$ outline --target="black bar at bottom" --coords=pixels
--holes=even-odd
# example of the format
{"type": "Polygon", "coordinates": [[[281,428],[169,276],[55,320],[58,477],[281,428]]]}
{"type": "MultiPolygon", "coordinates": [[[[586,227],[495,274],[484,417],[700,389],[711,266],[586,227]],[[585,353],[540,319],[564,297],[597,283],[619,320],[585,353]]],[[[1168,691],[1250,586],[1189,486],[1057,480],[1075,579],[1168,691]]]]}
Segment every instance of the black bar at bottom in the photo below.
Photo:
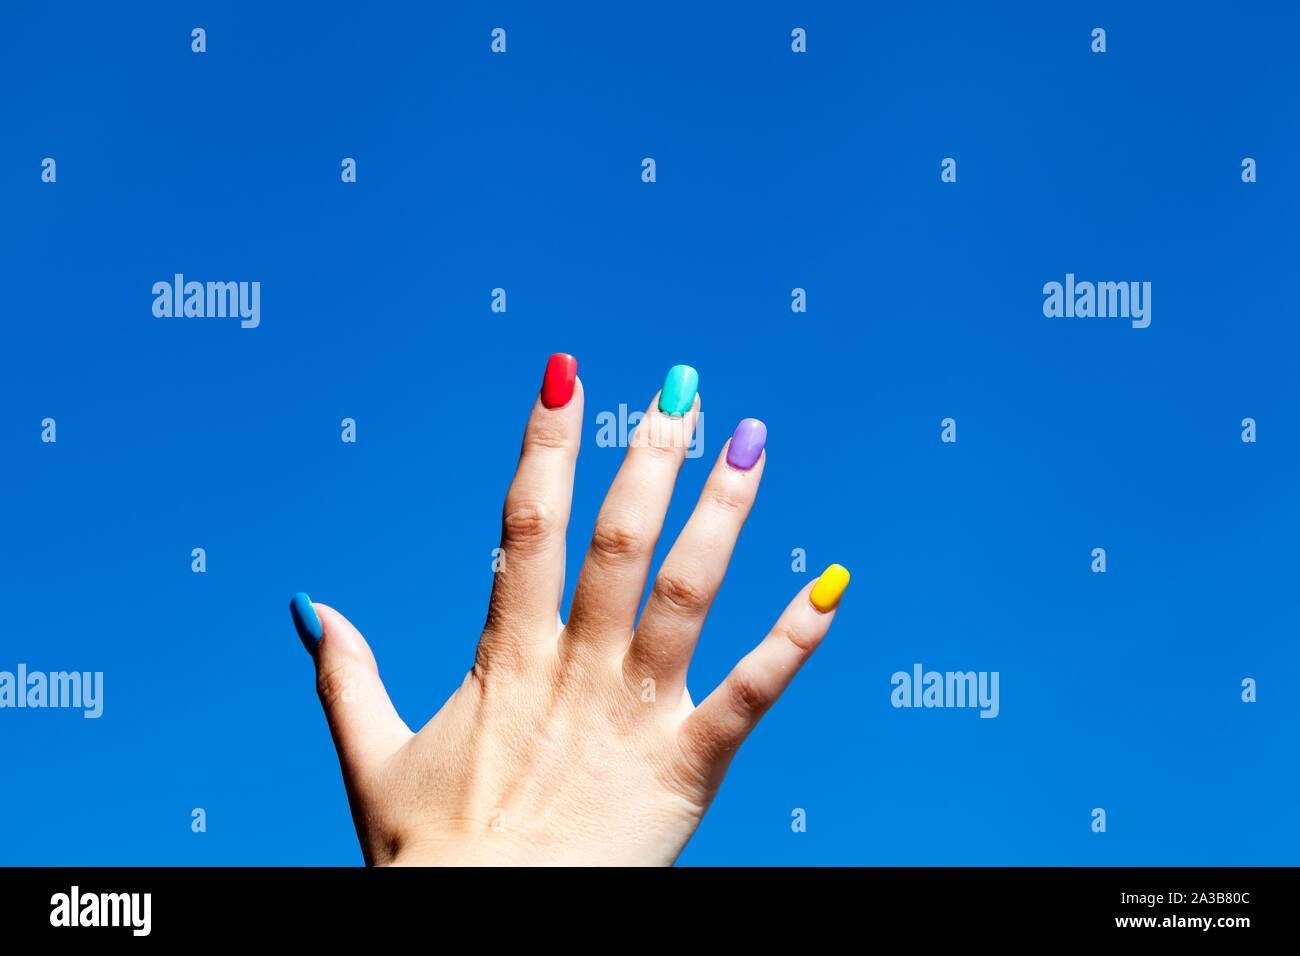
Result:
{"type": "Polygon", "coordinates": [[[212,943],[270,939],[391,945],[404,934],[416,933],[431,946],[451,942],[476,927],[494,941],[516,932],[553,939],[556,931],[596,940],[648,941],[663,932],[676,937],[696,925],[739,939],[768,932],[774,920],[798,934],[801,921],[815,921],[818,935],[839,925],[865,943],[876,932],[918,934],[926,940],[1133,939],[1178,944],[1198,938],[1229,945],[1285,931],[1295,870],[1257,868],[935,868],[592,870],[386,870],[299,868],[0,868],[0,924],[6,939],[74,937],[78,943],[140,939],[212,943]]]}

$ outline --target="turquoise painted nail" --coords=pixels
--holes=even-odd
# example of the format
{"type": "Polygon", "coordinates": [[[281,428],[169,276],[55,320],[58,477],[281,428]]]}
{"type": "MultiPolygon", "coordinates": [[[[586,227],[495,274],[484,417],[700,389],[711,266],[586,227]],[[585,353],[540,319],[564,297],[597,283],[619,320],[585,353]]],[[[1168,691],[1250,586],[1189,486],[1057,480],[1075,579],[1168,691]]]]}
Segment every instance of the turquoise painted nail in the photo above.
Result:
{"type": "Polygon", "coordinates": [[[295,627],[304,646],[310,654],[314,652],[322,637],[322,629],[318,616],[313,607],[310,597],[306,593],[300,592],[292,597],[290,604],[291,613],[295,627]]]}
{"type": "Polygon", "coordinates": [[[670,416],[678,417],[684,415],[693,406],[699,383],[699,374],[693,367],[686,365],[675,365],[668,372],[663,385],[658,405],[660,411],[670,416]]]}

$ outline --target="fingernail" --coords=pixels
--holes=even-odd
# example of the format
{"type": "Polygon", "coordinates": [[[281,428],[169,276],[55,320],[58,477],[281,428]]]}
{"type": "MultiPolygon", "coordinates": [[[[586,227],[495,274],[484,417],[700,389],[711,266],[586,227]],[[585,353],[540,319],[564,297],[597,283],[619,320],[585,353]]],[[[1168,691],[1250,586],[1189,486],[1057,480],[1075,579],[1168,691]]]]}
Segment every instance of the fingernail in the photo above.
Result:
{"type": "Polygon", "coordinates": [[[660,411],[667,415],[677,417],[684,415],[693,406],[699,382],[698,372],[694,368],[687,365],[675,365],[668,372],[663,385],[658,405],[660,411]]]}
{"type": "Polygon", "coordinates": [[[291,597],[290,609],[294,624],[302,643],[309,653],[313,654],[322,637],[322,629],[318,616],[313,607],[310,597],[306,593],[300,592],[291,597]]]}
{"type": "Polygon", "coordinates": [[[728,448],[726,459],[730,465],[741,470],[749,470],[756,464],[763,451],[767,434],[766,426],[762,421],[747,417],[739,423],[734,432],[728,448]]]}
{"type": "Polygon", "coordinates": [[[823,613],[833,610],[839,603],[842,595],[850,580],[850,575],[846,568],[838,564],[833,564],[824,571],[810,593],[810,601],[817,610],[823,613]]]}
{"type": "Polygon", "coordinates": [[[557,353],[550,356],[546,369],[540,395],[543,404],[548,408],[559,408],[568,404],[573,395],[576,379],[576,357],[566,353],[557,353]]]}

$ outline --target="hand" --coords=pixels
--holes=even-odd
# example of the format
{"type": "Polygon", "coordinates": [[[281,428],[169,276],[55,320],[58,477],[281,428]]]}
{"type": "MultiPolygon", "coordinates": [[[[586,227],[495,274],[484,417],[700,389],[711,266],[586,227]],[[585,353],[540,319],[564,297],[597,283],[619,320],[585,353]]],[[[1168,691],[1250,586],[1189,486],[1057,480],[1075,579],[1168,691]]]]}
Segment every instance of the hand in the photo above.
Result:
{"type": "Polygon", "coordinates": [[[684,683],[696,642],[765,469],[765,426],[756,420],[743,420],[720,455],[695,510],[660,569],[639,622],[636,616],[673,488],[700,413],[695,369],[676,365],[640,425],[599,513],[567,621],[561,621],[566,532],[583,418],[583,393],[572,355],[553,355],[526,428],[519,464],[505,500],[500,562],[473,667],[440,711],[415,735],[397,715],[380,680],[374,656],[360,634],[341,614],[298,593],[290,604],[297,630],[315,661],[318,691],[335,743],[363,853],[367,864],[671,864],[697,829],[737,749],[826,634],[849,575],[834,565],[798,594],[763,640],[697,708],[684,683]]]}

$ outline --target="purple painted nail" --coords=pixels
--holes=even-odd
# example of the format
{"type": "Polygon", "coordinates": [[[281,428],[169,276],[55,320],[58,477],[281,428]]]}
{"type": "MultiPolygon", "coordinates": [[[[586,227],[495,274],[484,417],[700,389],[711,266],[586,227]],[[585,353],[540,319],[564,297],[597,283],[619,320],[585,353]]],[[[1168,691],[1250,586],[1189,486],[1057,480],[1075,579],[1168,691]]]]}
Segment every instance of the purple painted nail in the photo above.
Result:
{"type": "Polygon", "coordinates": [[[763,422],[756,419],[748,418],[741,421],[735,430],[728,449],[727,462],[734,467],[743,470],[749,470],[755,465],[763,451],[767,435],[767,429],[763,422]]]}

